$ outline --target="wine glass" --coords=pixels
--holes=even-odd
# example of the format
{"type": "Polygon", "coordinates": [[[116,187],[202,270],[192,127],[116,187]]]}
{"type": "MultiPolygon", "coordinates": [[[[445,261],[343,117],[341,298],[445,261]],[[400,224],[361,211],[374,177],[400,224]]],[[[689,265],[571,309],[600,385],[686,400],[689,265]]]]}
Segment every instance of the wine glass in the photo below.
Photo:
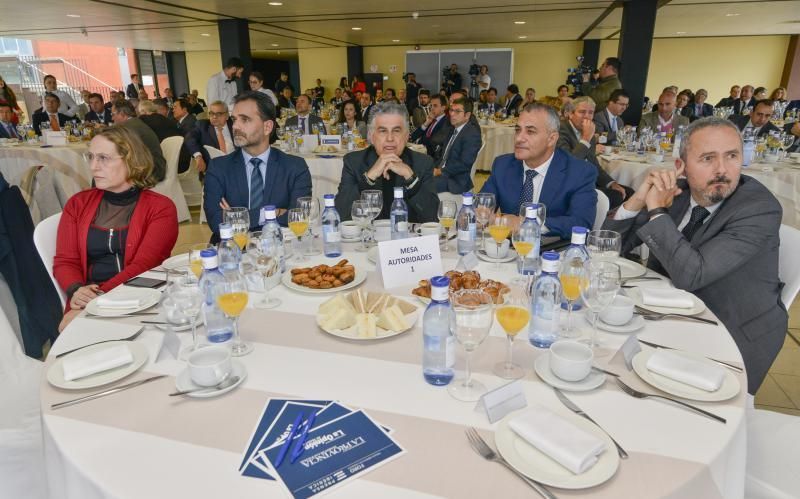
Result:
{"type": "Polygon", "coordinates": [[[495,269],[500,269],[499,256],[503,242],[507,239],[511,232],[511,226],[509,217],[501,214],[497,214],[493,216],[489,226],[489,232],[496,244],[497,248],[497,257],[495,264],[495,269]]]}
{"type": "Polygon", "coordinates": [[[562,260],[559,275],[560,281],[562,285],[562,293],[567,302],[567,325],[561,329],[560,336],[564,338],[573,338],[579,335],[573,330],[571,317],[575,301],[579,299],[581,295],[580,285],[585,276],[585,271],[584,262],[578,258],[571,258],[562,260]]]}
{"type": "Polygon", "coordinates": [[[586,248],[590,256],[594,260],[611,261],[615,260],[619,257],[621,249],[621,236],[618,232],[606,230],[595,230],[588,233],[586,244],[586,248]]]}
{"type": "Polygon", "coordinates": [[[264,298],[260,301],[254,304],[255,307],[268,309],[277,307],[282,303],[280,299],[269,296],[269,291],[278,285],[281,279],[280,264],[280,248],[279,243],[273,235],[263,235],[260,240],[260,247],[255,267],[260,276],[263,281],[264,293],[264,298]]]}
{"type": "Polygon", "coordinates": [[[500,294],[501,304],[497,306],[495,313],[497,321],[506,333],[508,339],[507,356],[506,360],[495,365],[493,372],[498,376],[504,379],[521,379],[524,375],[524,371],[521,366],[513,363],[513,343],[517,334],[526,327],[530,320],[529,299],[524,287],[513,285],[500,294]]]}
{"type": "Polygon", "coordinates": [[[481,244],[481,248],[484,248],[485,238],[485,230],[496,207],[496,199],[494,193],[479,193],[474,196],[474,204],[477,222],[481,225],[481,233],[482,237],[481,244]]]}
{"type": "Polygon", "coordinates": [[[526,211],[527,207],[533,207],[535,210],[535,217],[540,227],[544,226],[546,218],[546,205],[542,203],[525,202],[520,205],[519,217],[523,219],[526,217],[526,211]]]}
{"type": "Polygon", "coordinates": [[[231,355],[236,356],[244,356],[252,351],[252,345],[242,341],[238,329],[238,320],[248,301],[248,294],[245,278],[238,272],[228,272],[224,274],[224,279],[214,284],[213,293],[216,298],[217,305],[224,314],[233,321],[234,336],[231,347],[231,355]]]}
{"type": "Polygon", "coordinates": [[[450,330],[457,342],[463,346],[466,358],[465,374],[464,378],[459,378],[447,388],[450,395],[461,401],[476,401],[487,391],[485,386],[481,383],[472,379],[470,363],[472,353],[488,336],[493,320],[493,301],[490,295],[480,289],[462,289],[451,294],[451,307],[449,321],[450,330]]]}
{"type": "Polygon", "coordinates": [[[297,198],[297,208],[301,208],[306,212],[309,223],[308,235],[313,236],[308,239],[309,243],[306,244],[305,253],[307,255],[312,255],[319,254],[319,251],[315,250],[313,242],[314,239],[313,234],[314,229],[320,221],[320,204],[318,198],[311,196],[297,198]]]}
{"type": "Polygon", "coordinates": [[[207,243],[199,243],[191,246],[189,261],[189,268],[194,275],[199,279],[203,271],[202,258],[200,254],[202,250],[215,248],[215,246],[207,243]]]}
{"type": "Polygon", "coordinates": [[[288,224],[289,228],[296,237],[297,244],[294,244],[294,251],[296,255],[296,262],[300,263],[308,260],[301,250],[302,244],[302,237],[308,229],[309,221],[308,216],[305,210],[301,208],[293,208],[288,211],[288,224]]]}
{"type": "Polygon", "coordinates": [[[198,345],[196,331],[196,323],[203,301],[203,297],[198,285],[198,280],[191,275],[179,275],[170,281],[164,293],[164,298],[162,302],[162,307],[166,321],[173,327],[190,324],[192,329],[192,345],[183,350],[180,354],[181,359],[187,358],[190,353],[197,349],[198,345]]]}
{"type": "Polygon", "coordinates": [[[356,251],[363,252],[368,249],[365,243],[366,228],[372,217],[372,209],[367,201],[359,200],[353,202],[351,209],[351,219],[361,227],[361,245],[355,249],[356,251]]]}
{"type": "MultiPolygon", "coordinates": [[[[383,200],[382,191],[378,190],[366,190],[361,192],[361,200],[366,202],[369,208],[370,214],[370,219],[372,223],[381,213],[383,206],[383,200]]],[[[370,241],[374,241],[374,227],[370,233],[370,241]]]]}
{"type": "Polygon", "coordinates": [[[449,231],[455,224],[455,219],[457,211],[457,205],[455,201],[449,200],[442,200],[439,202],[438,213],[438,219],[441,226],[445,228],[445,241],[443,251],[449,251],[449,231]]]}
{"type": "Polygon", "coordinates": [[[612,303],[621,288],[621,277],[619,265],[606,261],[589,260],[584,263],[584,274],[580,282],[580,294],[585,304],[592,313],[592,323],[593,331],[589,343],[591,348],[595,348],[597,333],[597,321],[601,312],[612,303]]]}
{"type": "Polygon", "coordinates": [[[223,210],[223,222],[231,224],[233,231],[233,236],[234,242],[239,246],[240,250],[244,250],[248,240],[248,234],[250,226],[249,210],[245,207],[232,207],[223,210]]]}
{"type": "Polygon", "coordinates": [[[786,158],[787,156],[787,150],[794,144],[795,140],[795,136],[790,133],[784,133],[781,138],[780,148],[783,152],[783,157],[786,158]]]}

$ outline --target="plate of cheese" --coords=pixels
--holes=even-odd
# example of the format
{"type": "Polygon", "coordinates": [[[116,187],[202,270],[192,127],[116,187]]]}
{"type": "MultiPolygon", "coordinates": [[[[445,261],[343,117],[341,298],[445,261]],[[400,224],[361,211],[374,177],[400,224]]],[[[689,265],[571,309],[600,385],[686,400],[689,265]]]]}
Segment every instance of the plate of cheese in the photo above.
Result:
{"type": "Polygon", "coordinates": [[[412,328],[417,319],[417,306],[388,294],[375,292],[364,292],[358,290],[350,293],[340,293],[320,305],[317,315],[317,324],[323,331],[338,337],[355,340],[377,340],[392,337],[403,333],[412,328]]]}

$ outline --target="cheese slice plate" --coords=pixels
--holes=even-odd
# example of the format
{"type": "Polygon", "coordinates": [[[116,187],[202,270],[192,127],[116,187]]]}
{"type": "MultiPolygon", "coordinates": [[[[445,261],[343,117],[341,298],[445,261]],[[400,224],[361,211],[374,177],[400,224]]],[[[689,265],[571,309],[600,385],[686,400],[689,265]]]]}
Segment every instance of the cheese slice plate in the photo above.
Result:
{"type": "Polygon", "coordinates": [[[316,317],[318,326],[327,333],[345,339],[361,341],[381,340],[399,335],[411,329],[415,325],[418,315],[418,307],[403,300],[383,293],[373,292],[353,292],[348,294],[342,293],[321,304],[316,317]],[[362,310],[368,311],[372,309],[372,313],[358,313],[362,310]]]}

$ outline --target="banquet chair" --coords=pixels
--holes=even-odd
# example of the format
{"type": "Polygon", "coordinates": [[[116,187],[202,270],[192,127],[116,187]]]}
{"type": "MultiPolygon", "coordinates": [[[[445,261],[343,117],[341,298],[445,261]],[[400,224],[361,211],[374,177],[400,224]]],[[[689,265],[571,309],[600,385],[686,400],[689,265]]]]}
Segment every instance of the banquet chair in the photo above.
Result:
{"type": "Polygon", "coordinates": [[[800,441],[800,417],[765,410],[749,409],[746,414],[747,422],[747,460],[744,496],[748,499],[785,499],[796,498],[800,493],[800,463],[797,452],[797,446],[800,441]]]}
{"type": "Polygon", "coordinates": [[[178,163],[181,147],[183,143],[183,137],[177,136],[175,137],[168,137],[161,142],[162,151],[167,163],[166,174],[165,178],[154,187],[152,191],[157,192],[170,198],[176,206],[179,223],[191,219],[187,203],[178,180],[178,163]]]}
{"type": "Polygon", "coordinates": [[[478,165],[478,159],[480,158],[483,151],[485,149],[486,143],[487,142],[483,141],[471,168],[470,174],[470,178],[474,181],[478,165]]]}
{"type": "Polygon", "coordinates": [[[797,257],[800,252],[800,230],[787,225],[781,225],[780,230],[779,267],[779,277],[785,284],[781,294],[782,301],[788,310],[791,306],[793,301],[800,290],[800,259],[797,257]]]}
{"type": "MultiPolygon", "coordinates": [[[[220,157],[226,155],[222,151],[209,145],[205,145],[204,147],[208,153],[211,160],[215,158],[220,157]]],[[[201,224],[206,222],[206,218],[203,206],[204,194],[204,190],[201,196],[200,222],[201,224]]]]}
{"type": "Polygon", "coordinates": [[[43,499],[47,497],[47,479],[43,476],[45,469],[41,428],[41,412],[39,398],[39,387],[43,371],[43,364],[25,355],[4,313],[0,310],[0,377],[3,381],[0,385],[0,453],[0,498],[10,498],[43,499]]]}
{"type": "Polygon", "coordinates": [[[594,224],[592,230],[599,230],[602,226],[607,216],[610,206],[610,202],[607,196],[601,191],[596,189],[597,195],[597,199],[596,214],[594,224]]]}
{"type": "Polygon", "coordinates": [[[34,229],[33,238],[34,244],[58,294],[63,309],[66,303],[66,295],[59,285],[54,276],[53,270],[54,258],[56,251],[56,244],[57,234],[61,213],[57,213],[41,221],[34,229]]]}
{"type": "Polygon", "coordinates": [[[188,206],[196,206],[202,204],[202,196],[203,186],[200,180],[196,164],[196,160],[193,158],[190,163],[189,168],[185,171],[178,174],[178,177],[186,202],[188,206]]]}

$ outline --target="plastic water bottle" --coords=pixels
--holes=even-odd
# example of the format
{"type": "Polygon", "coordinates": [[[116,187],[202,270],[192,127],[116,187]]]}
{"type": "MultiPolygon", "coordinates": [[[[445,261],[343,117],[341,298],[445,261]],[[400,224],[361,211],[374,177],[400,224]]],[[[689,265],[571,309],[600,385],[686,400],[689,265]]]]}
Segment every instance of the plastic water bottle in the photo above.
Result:
{"type": "Polygon", "coordinates": [[[675,133],[673,146],[672,153],[672,158],[679,158],[680,150],[680,145],[685,133],[686,125],[680,125],[675,133]]]}
{"type": "Polygon", "coordinates": [[[208,341],[213,344],[223,343],[231,339],[233,335],[233,321],[227,317],[218,306],[216,301],[217,295],[214,291],[214,285],[226,279],[218,267],[218,255],[216,249],[207,249],[201,251],[203,270],[198,285],[203,297],[202,312],[208,341]]]}
{"type": "Polygon", "coordinates": [[[522,255],[517,264],[519,274],[528,275],[536,274],[539,269],[539,259],[541,236],[541,229],[537,215],[538,206],[534,205],[526,207],[525,219],[520,226],[517,237],[517,241],[515,248],[519,251],[522,246],[520,242],[531,244],[531,249],[526,255],[522,255]]]}
{"type": "Polygon", "coordinates": [[[408,209],[403,197],[404,187],[394,187],[394,200],[391,206],[390,214],[391,226],[391,232],[392,240],[408,238],[408,209]]]}
{"type": "Polygon", "coordinates": [[[560,317],[562,292],[558,274],[560,268],[559,253],[552,251],[547,251],[542,256],[542,272],[535,284],[532,291],[531,319],[529,327],[529,342],[534,346],[541,348],[548,348],[558,338],[560,326],[560,317]]]}
{"type": "Polygon", "coordinates": [[[743,157],[742,166],[747,167],[753,162],[755,153],[755,139],[751,129],[745,129],[743,136],[743,157]]]}
{"type": "Polygon", "coordinates": [[[230,223],[223,223],[219,225],[220,241],[218,248],[219,266],[222,272],[234,271],[238,271],[242,255],[241,250],[233,239],[233,229],[230,223]]]}
{"type": "Polygon", "coordinates": [[[335,207],[333,194],[325,194],[324,199],[325,207],[321,216],[322,224],[323,248],[324,255],[330,258],[339,257],[342,253],[340,227],[340,217],[335,207]]]}
{"type": "MultiPolygon", "coordinates": [[[[583,227],[575,226],[572,230],[571,244],[563,254],[562,261],[568,262],[576,259],[580,261],[580,267],[591,258],[585,246],[588,229],[583,227]]],[[[573,311],[582,309],[582,301],[579,297],[573,304],[573,311]]],[[[567,302],[565,298],[562,302],[562,309],[567,309],[567,302]]]]}
{"type": "Polygon", "coordinates": [[[473,195],[470,191],[462,194],[462,206],[459,211],[456,219],[457,241],[457,253],[462,256],[475,251],[477,219],[475,210],[473,206],[473,195]]]}
{"type": "Polygon", "coordinates": [[[431,301],[423,315],[423,335],[424,343],[423,366],[423,375],[426,382],[433,385],[441,386],[449,384],[454,376],[455,352],[454,340],[449,325],[450,306],[449,301],[449,278],[441,276],[431,278],[431,301]]]}
{"type": "Polygon", "coordinates": [[[284,249],[283,233],[277,221],[276,212],[276,208],[273,204],[262,207],[259,218],[263,220],[262,230],[262,246],[266,240],[268,245],[273,241],[280,246],[278,250],[280,270],[282,274],[286,269],[284,249]],[[272,238],[263,237],[271,233],[272,238]]]}

